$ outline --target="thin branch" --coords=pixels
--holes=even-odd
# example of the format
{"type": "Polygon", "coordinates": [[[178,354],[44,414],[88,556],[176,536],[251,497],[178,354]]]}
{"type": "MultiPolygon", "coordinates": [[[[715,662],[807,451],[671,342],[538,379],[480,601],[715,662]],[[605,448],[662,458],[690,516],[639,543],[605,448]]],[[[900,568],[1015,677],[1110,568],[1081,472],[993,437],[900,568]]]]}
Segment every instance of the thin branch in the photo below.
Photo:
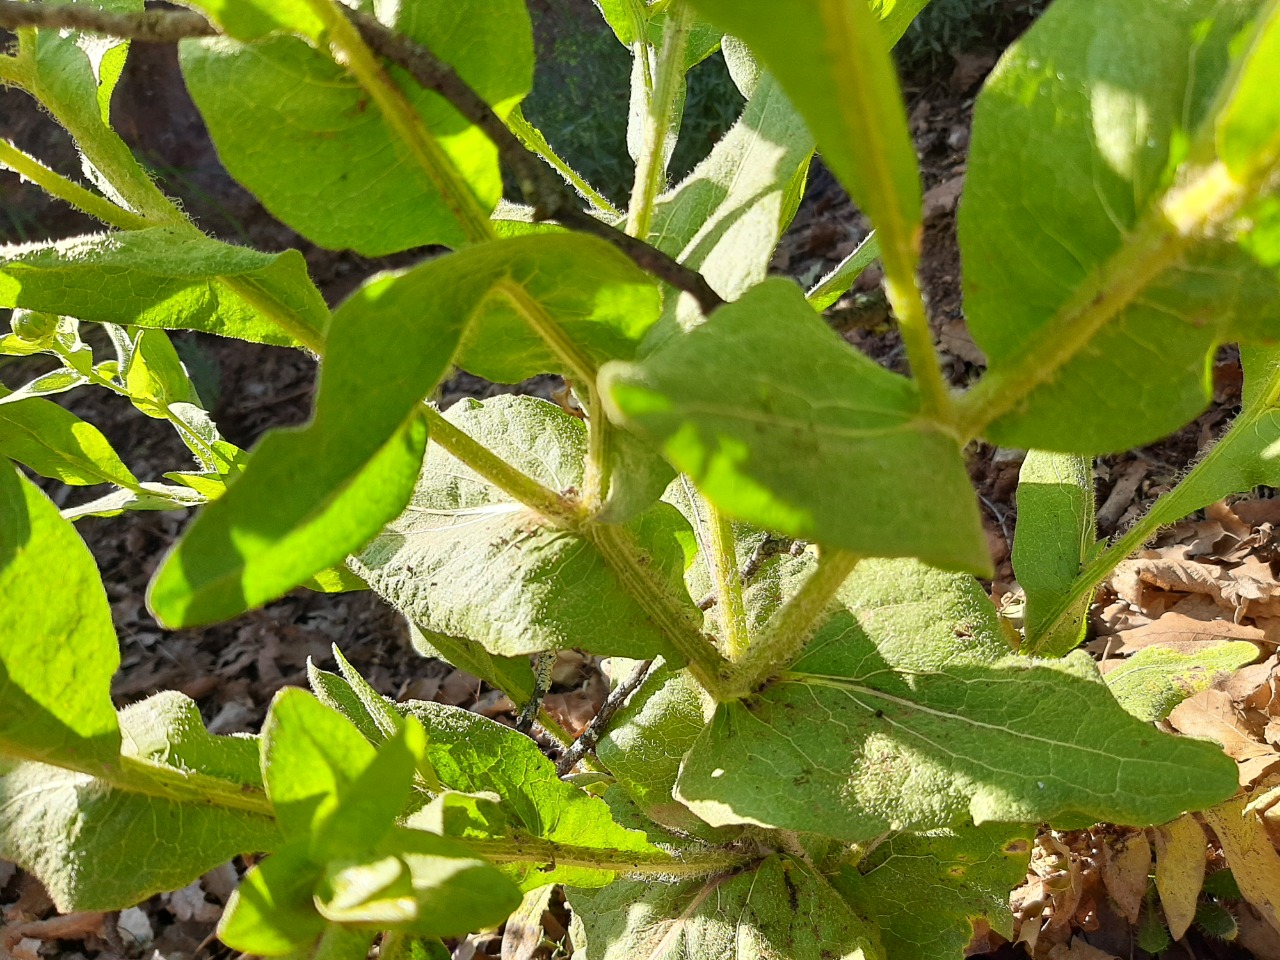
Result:
{"type": "Polygon", "coordinates": [[[0,27],[13,31],[20,28],[73,29],[146,42],[171,43],[184,39],[219,35],[219,31],[201,14],[191,11],[150,10],[136,13],[115,13],[80,5],[51,5],[20,0],[0,0],[0,27]]]}
{"type": "Polygon", "coordinates": [[[526,201],[533,207],[535,220],[554,220],[567,227],[597,236],[616,247],[648,273],[693,296],[707,315],[725,303],[701,274],[681,264],[662,251],[603,222],[582,208],[577,196],[552,169],[522,144],[478,93],[451,68],[425,48],[387,28],[373,17],[356,11],[346,11],[371,49],[407,71],[421,87],[438,92],[494,143],[503,162],[511,169],[526,201]]]}
{"type": "MultiPolygon", "coordinates": [[[[528,150],[493,111],[487,102],[450,67],[424,47],[394,32],[370,15],[344,8],[344,12],[373,51],[402,68],[422,87],[439,93],[494,143],[503,162],[511,169],[537,220],[553,220],[569,228],[602,238],[651,275],[693,296],[706,315],[725,303],[700,273],[681,264],[662,251],[603,222],[581,207],[576,193],[540,157],[528,150]]],[[[181,39],[219,35],[217,29],[195,12],[153,10],[130,14],[115,14],[80,6],[51,6],[44,3],[0,0],[0,28],[41,27],[52,29],[77,29],[148,42],[175,42],[181,39]]]]}
{"type": "Polygon", "coordinates": [[[605,730],[616,714],[637,689],[645,682],[652,672],[654,660],[647,660],[639,664],[629,676],[610,692],[599,711],[565,753],[557,764],[557,771],[562,776],[568,774],[584,757],[593,752],[605,730]]]}

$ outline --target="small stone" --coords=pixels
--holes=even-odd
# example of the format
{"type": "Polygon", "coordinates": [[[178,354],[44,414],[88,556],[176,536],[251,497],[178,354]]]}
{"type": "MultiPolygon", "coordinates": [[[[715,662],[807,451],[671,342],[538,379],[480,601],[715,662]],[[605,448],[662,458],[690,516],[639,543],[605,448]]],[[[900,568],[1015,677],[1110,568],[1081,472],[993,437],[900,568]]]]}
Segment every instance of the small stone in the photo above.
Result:
{"type": "Polygon", "coordinates": [[[146,914],[136,906],[121,911],[117,920],[117,928],[121,934],[129,938],[138,944],[149,944],[154,938],[154,931],[146,914]]]}

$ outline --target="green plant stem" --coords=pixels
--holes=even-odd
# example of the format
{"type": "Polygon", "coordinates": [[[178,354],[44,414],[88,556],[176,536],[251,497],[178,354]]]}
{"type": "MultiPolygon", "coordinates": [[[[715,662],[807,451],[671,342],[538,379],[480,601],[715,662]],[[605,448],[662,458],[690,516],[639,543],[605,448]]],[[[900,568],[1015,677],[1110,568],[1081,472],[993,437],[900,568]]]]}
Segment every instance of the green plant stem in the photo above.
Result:
{"type": "Polygon", "coordinates": [[[761,635],[755,639],[739,662],[728,692],[734,698],[746,697],[764,683],[778,675],[798,657],[819,627],[838,590],[852,572],[860,559],[858,555],[842,550],[823,550],[816,568],[793,596],[774,614],[761,635]]]}
{"type": "Polygon", "coordinates": [[[337,60],[349,69],[361,86],[371,97],[388,123],[408,148],[415,160],[445,201],[470,242],[481,243],[497,238],[489,216],[451,160],[425,126],[421,117],[372,52],[337,0],[308,0],[308,4],[324,24],[328,32],[328,42],[337,60]]]}
{"type": "Polygon", "coordinates": [[[447,452],[515,499],[536,511],[556,526],[571,529],[576,528],[585,519],[580,506],[565,496],[544,486],[526,474],[512,466],[444,418],[440,411],[428,404],[423,404],[423,415],[428,425],[431,440],[447,452]]]}
{"type": "Polygon", "coordinates": [[[508,116],[506,122],[508,127],[526,149],[536,154],[557,171],[565,181],[600,214],[611,219],[620,219],[624,215],[602,194],[593,187],[565,161],[556,153],[540,130],[533,126],[524,116],[518,105],[508,116]]]}
{"type": "Polygon", "coordinates": [[[698,611],[684,598],[679,597],[655,575],[651,565],[644,562],[628,531],[622,526],[612,524],[586,523],[581,532],[596,548],[627,591],[672,643],[694,677],[715,699],[720,700],[724,693],[729,664],[716,649],[714,643],[701,630],[696,618],[698,611]]]}
{"type": "Polygon", "coordinates": [[[481,857],[494,863],[531,863],[556,866],[611,870],[625,875],[642,876],[695,877],[730,871],[744,866],[757,859],[759,855],[714,848],[705,849],[695,854],[686,852],[679,856],[665,854],[582,847],[529,837],[525,838],[465,839],[460,841],[481,857]]]}
{"type": "MultiPolygon", "coordinates": [[[[689,33],[693,24],[693,15],[689,4],[683,0],[674,0],[664,27],[662,45],[658,52],[656,73],[649,88],[649,97],[627,218],[626,231],[631,236],[646,240],[649,235],[655,199],[665,184],[670,152],[668,144],[678,132],[681,112],[679,108],[685,81],[685,64],[689,33]]],[[[636,53],[642,56],[648,53],[646,46],[636,53]]]]}
{"type": "Polygon", "coordinates": [[[149,225],[145,219],[80,186],[50,169],[39,161],[15,147],[11,142],[0,140],[0,164],[40,187],[51,195],[107,225],[127,230],[140,229],[149,225]]]}
{"type": "Polygon", "coordinates": [[[745,654],[749,645],[745,604],[732,524],[710,501],[704,501],[709,535],[707,539],[708,555],[716,590],[717,608],[724,633],[725,653],[730,662],[739,661],[745,654]]]}
{"type": "Polygon", "coordinates": [[[903,339],[911,372],[920,390],[923,414],[943,424],[949,423],[953,415],[953,404],[950,391],[942,372],[929,325],[928,318],[915,270],[915,263],[900,263],[886,251],[882,259],[885,271],[885,291],[903,339]]]}
{"type": "Polygon", "coordinates": [[[503,297],[530,328],[552,351],[568,370],[575,383],[585,390],[589,432],[589,446],[582,499],[585,508],[589,513],[598,510],[607,495],[612,460],[611,449],[614,429],[604,413],[597,385],[597,368],[594,362],[566,332],[560,324],[522,285],[504,278],[494,285],[494,294],[503,297]]]}
{"type": "Polygon", "coordinates": [[[1272,371],[1257,400],[1241,411],[1230,429],[1188,473],[1175,487],[1158,498],[1144,515],[1084,568],[1066,593],[1050,611],[1039,634],[1026,637],[1025,653],[1037,653],[1039,640],[1052,633],[1067,617],[1114,569],[1148,541],[1163,527],[1175,523],[1204,504],[1197,501],[1188,506],[1188,491],[1193,491],[1201,477],[1212,474],[1219,462],[1230,455],[1237,439],[1252,434],[1261,418],[1273,412],[1280,403],[1280,365],[1272,371]]]}

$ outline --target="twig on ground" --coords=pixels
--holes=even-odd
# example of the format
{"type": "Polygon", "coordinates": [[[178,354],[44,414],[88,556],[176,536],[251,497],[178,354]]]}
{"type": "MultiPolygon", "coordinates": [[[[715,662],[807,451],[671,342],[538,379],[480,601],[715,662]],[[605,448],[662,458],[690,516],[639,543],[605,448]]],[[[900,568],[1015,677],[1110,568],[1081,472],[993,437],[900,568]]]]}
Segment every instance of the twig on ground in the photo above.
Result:
{"type": "Polygon", "coordinates": [[[610,693],[595,716],[558,762],[557,771],[562,776],[568,774],[583,758],[594,750],[609,723],[629,698],[645,681],[653,670],[654,660],[648,660],[639,664],[630,676],[615,687],[610,693]]]}
{"type": "MultiPolygon", "coordinates": [[[[578,197],[543,160],[526,148],[493,111],[487,102],[450,67],[424,47],[388,28],[370,15],[343,8],[367,44],[376,53],[405,70],[420,85],[441,95],[466,119],[477,126],[496,146],[502,161],[512,170],[523,195],[539,221],[553,220],[575,231],[591,234],[611,244],[649,274],[694,297],[704,314],[709,314],[725,303],[700,273],[681,264],[661,250],[602,221],[583,208],[578,197]]],[[[0,0],[0,28],[41,27],[51,29],[77,29],[148,42],[174,42],[183,39],[218,35],[218,31],[201,15],[188,11],[150,10],[137,13],[115,14],[85,7],[0,0]]]]}

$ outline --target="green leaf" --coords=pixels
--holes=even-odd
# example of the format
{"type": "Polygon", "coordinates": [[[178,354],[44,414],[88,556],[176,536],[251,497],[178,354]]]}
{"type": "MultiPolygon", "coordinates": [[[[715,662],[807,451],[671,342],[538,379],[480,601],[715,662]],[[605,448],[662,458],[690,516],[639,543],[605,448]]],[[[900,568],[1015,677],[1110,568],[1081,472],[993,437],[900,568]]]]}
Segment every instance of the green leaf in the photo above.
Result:
{"type": "MultiPolygon", "coordinates": [[[[585,537],[547,526],[535,512],[507,498],[490,483],[436,446],[431,446],[409,509],[350,564],[363,579],[425,631],[477,642],[493,655],[508,657],[566,648],[645,659],[657,655],[678,659],[666,635],[660,631],[585,537]]],[[[452,424],[533,478],[557,490],[581,486],[586,437],[583,423],[545,400],[501,395],[483,403],[467,400],[454,405],[445,416],[452,424]]],[[[661,503],[629,525],[654,570],[663,573],[676,591],[682,592],[688,529],[675,510],[661,503]]]]}
{"type": "Polygon", "coordinates": [[[867,267],[881,256],[878,238],[873,231],[847,257],[806,292],[806,298],[815,310],[822,311],[833,305],[852,288],[853,284],[867,267]]]}
{"type": "Polygon", "coordinates": [[[262,765],[268,792],[286,839],[311,838],[313,859],[318,863],[372,851],[407,804],[417,753],[421,753],[421,732],[411,723],[376,750],[352,722],[304,691],[288,687],[275,697],[263,729],[262,765]]]}
{"type": "Polygon", "coordinates": [[[159,419],[169,419],[169,406],[176,403],[199,406],[200,399],[171,341],[163,330],[141,330],[122,376],[134,407],[148,416],[159,419]]]}
{"type": "MultiPolygon", "coordinates": [[[[707,827],[672,795],[684,754],[691,748],[708,721],[714,705],[708,696],[687,673],[663,665],[656,669],[617,714],[597,745],[596,756],[645,815],[665,827],[697,836],[707,833],[707,827]]],[[[636,666],[629,661],[613,661],[610,671],[624,677],[636,666]]]]}
{"type": "Polygon", "coordinates": [[[1240,70],[1231,99],[1222,110],[1218,123],[1217,142],[1219,154],[1233,175],[1242,179],[1255,175],[1280,161],[1280,107],[1274,94],[1280,78],[1280,7],[1272,2],[1262,6],[1256,34],[1251,38],[1248,49],[1240,59],[1240,70]]]}
{"type": "Polygon", "coordinates": [[[720,705],[712,722],[684,761],[677,796],[711,824],[752,823],[864,842],[892,831],[924,831],[990,821],[1036,823],[1076,814],[1095,821],[1141,824],[1162,823],[1187,810],[1211,805],[1235,790],[1234,764],[1214,744],[1163,734],[1126,713],[1111,696],[1092,661],[1080,653],[1049,662],[1008,655],[994,609],[976,581],[938,572],[911,561],[864,561],[838,594],[842,605],[787,674],[744,701],[720,705]]]}
{"type": "Polygon", "coordinates": [[[138,480],[121,460],[104,435],[95,427],[53,402],[37,398],[30,398],[19,402],[0,405],[0,454],[19,461],[42,476],[73,485],[90,485],[110,483],[127,488],[138,488],[138,480]]]}
{"type": "Polygon", "coordinates": [[[294,250],[272,255],[216,241],[188,229],[155,227],[141,230],[88,235],[52,243],[0,247],[0,306],[29,308],[94,321],[173,329],[189,329],[261,343],[291,346],[320,341],[330,318],[321,294],[310,281],[303,256],[294,250]],[[299,327],[296,331],[276,321],[283,316],[299,327]]]}
{"type": "Polygon", "coordinates": [[[831,882],[856,910],[878,924],[887,955],[895,960],[961,960],[973,935],[973,922],[980,919],[1008,940],[1013,938],[1013,917],[1009,908],[1009,892],[1025,880],[1035,830],[1026,827],[998,824],[980,827],[970,825],[924,835],[901,834],[883,842],[854,868],[846,867],[831,882]]]}
{"type": "Polygon", "coordinates": [[[913,382],[884,370],[840,340],[813,311],[793,283],[777,278],[754,287],[740,300],[717,311],[706,323],[671,341],[639,363],[609,365],[602,372],[602,388],[614,418],[659,440],[670,463],[690,476],[702,492],[726,514],[772,530],[869,555],[915,555],[942,566],[983,571],[991,566],[979,517],[957,441],[919,418],[919,396],[913,382]]]}
{"type": "Polygon", "coordinates": [[[648,30],[648,16],[645,0],[593,0],[618,39],[623,45],[629,47],[644,40],[648,30]]]}
{"type": "MultiPolygon", "coordinates": [[[[501,797],[514,825],[541,839],[588,848],[653,853],[657,851],[640,832],[617,825],[606,803],[559,779],[553,763],[543,755],[534,741],[496,722],[461,709],[434,703],[415,701],[404,705],[408,714],[421,720],[428,734],[426,756],[446,788],[467,793],[490,792],[501,797]]],[[[523,890],[553,883],[595,887],[609,883],[615,874],[610,870],[576,866],[554,866],[549,871],[526,866],[520,880],[523,890]]]]}
{"type": "MultiPolygon", "coordinates": [[[[36,55],[37,81],[40,86],[55,90],[68,101],[76,102],[85,113],[104,123],[108,123],[111,96],[123,70],[129,46],[128,40],[72,31],[39,30],[37,34],[36,55]]],[[[144,0],[81,0],[85,5],[116,13],[141,12],[144,0]]]]}
{"type": "Polygon", "coordinates": [[[304,843],[295,843],[251,867],[232,895],[218,926],[218,938],[234,949],[266,956],[281,956],[314,940],[324,931],[327,922],[317,913],[312,901],[312,892],[321,875],[322,868],[311,862],[304,843]]]}
{"type": "MultiPolygon", "coordinates": [[[[275,37],[247,44],[221,39],[182,42],[179,56],[185,81],[228,171],[255,194],[274,215],[320,246],[377,256],[428,244],[461,245],[466,239],[446,200],[381,115],[376,104],[349,73],[323,53],[297,38],[275,37]],[[262,130],[274,131],[268,142],[260,136],[262,130]]],[[[389,24],[445,61],[503,117],[528,93],[532,82],[532,35],[526,7],[520,0],[466,0],[446,5],[419,1],[379,5],[395,19],[389,24]]],[[[422,89],[396,68],[391,74],[437,143],[481,204],[491,211],[502,194],[496,148],[437,94],[422,89]]]]}
{"type": "Polygon", "coordinates": [[[55,395],[66,392],[89,382],[87,377],[81,373],[68,367],[64,367],[41,375],[14,391],[6,393],[0,400],[0,405],[12,404],[31,398],[55,395]]]}
{"type": "Polygon", "coordinates": [[[36,762],[0,765],[0,857],[17,862],[40,878],[61,912],[114,910],[133,905],[156,893],[181,888],[236,855],[273,849],[281,841],[274,821],[267,812],[227,808],[216,796],[242,797],[262,787],[256,764],[257,747],[253,739],[211,736],[204,730],[196,704],[177,693],[164,693],[119,712],[124,757],[132,762],[127,775],[120,771],[122,758],[117,756],[112,780],[36,762]],[[162,796],[161,781],[147,778],[152,769],[196,786],[185,799],[162,796]],[[216,786],[217,796],[202,790],[216,786]]]}
{"type": "Polygon", "coordinates": [[[273,431],[255,450],[247,470],[220,499],[208,505],[163,562],[150,586],[148,604],[161,623],[175,628],[224,620],[277,598],[357,550],[388,520],[400,511],[408,497],[426,445],[426,425],[416,416],[404,424],[382,448],[367,452],[367,436],[342,447],[343,438],[360,434],[354,407],[331,414],[322,410],[307,429],[273,431]],[[317,449],[336,451],[332,456],[317,457],[317,449]]]}
{"type": "Polygon", "coordinates": [[[204,13],[228,35],[244,41],[258,39],[273,33],[287,33],[317,39],[325,33],[323,21],[315,14],[307,0],[182,0],[186,5],[197,9],[204,13]]]}
{"type": "Polygon", "coordinates": [[[583,949],[586,960],[701,960],[728,956],[740,960],[880,960],[884,955],[873,927],[854,913],[833,888],[808,865],[789,857],[771,855],[750,870],[673,883],[623,879],[601,890],[569,890],[569,899],[574,917],[572,936],[576,949],[583,949]]]}
{"type": "Polygon", "coordinates": [[[1147,721],[1163,720],[1181,702],[1199,692],[1229,678],[1232,673],[1258,658],[1258,648],[1249,642],[1224,642],[1196,652],[1184,653],[1157,645],[1143,648],[1105,675],[1106,684],[1119,703],[1134,716],[1147,721]]]}
{"type": "Polygon", "coordinates": [[[535,680],[528,657],[494,657],[481,645],[469,639],[425,632],[414,623],[410,623],[410,640],[415,650],[424,657],[440,659],[482,680],[506,694],[520,710],[534,693],[535,680]]]}
{"type": "Polygon", "coordinates": [[[1151,519],[1163,524],[1170,524],[1234,493],[1247,492],[1257,486],[1280,485],[1280,348],[1241,347],[1245,378],[1242,410],[1227,432],[1209,451],[1187,477],[1153,506],[1151,519]]]}
{"type": "Polygon", "coordinates": [[[928,4],[930,0],[868,0],[872,12],[881,19],[882,30],[890,46],[895,45],[916,17],[928,4]]]}
{"type": "Polygon", "coordinates": [[[0,463],[0,612],[0,757],[30,760],[61,760],[90,769],[113,760],[120,750],[120,732],[110,696],[110,680],[119,664],[119,652],[107,597],[92,555],[71,525],[41,491],[7,463],[0,463]]]}
{"type": "Polygon", "coordinates": [[[1015,574],[1026,595],[1025,628],[1026,652],[1059,657],[1077,646],[1084,638],[1092,591],[1082,596],[1065,618],[1056,616],[1057,626],[1050,622],[1050,613],[1064,600],[1084,566],[1097,552],[1093,469],[1091,459],[1079,455],[1029,451],[1021,469],[1017,491],[1017,522],[1012,555],[1015,574]]]}
{"type": "Polygon", "coordinates": [[[1274,202],[1248,200],[1267,195],[1266,172],[1280,162],[1273,149],[1242,134],[1236,143],[1255,152],[1229,161],[1247,178],[1236,183],[1212,158],[1215,110],[1224,100],[1250,102],[1252,78],[1272,89],[1265,79],[1273,64],[1234,69],[1231,55],[1262,3],[1252,0],[1222,6],[1213,0],[1158,0],[1118,5],[1099,0],[1057,2],[1003,57],[978,100],[958,234],[965,265],[965,313],[975,341],[991,361],[988,374],[966,403],[993,443],[1093,454],[1141,445],[1184,425],[1210,401],[1213,350],[1224,341],[1275,341],[1276,258],[1265,252],[1280,223],[1274,202]]]}
{"type": "Polygon", "coordinates": [[[905,110],[884,27],[863,0],[819,0],[790,9],[781,17],[773,0],[694,0],[694,7],[729,32],[745,41],[762,64],[771,71],[803,116],[819,145],[824,161],[875,225],[886,262],[901,264],[908,276],[918,260],[921,213],[921,185],[905,110]]]}
{"type": "MultiPolygon", "coordinates": [[[[775,248],[797,208],[815,145],[803,120],[771,75],[761,75],[739,120],[687,178],[656,201],[649,241],[691,268],[699,270],[717,292],[730,301],[765,279],[775,248]]],[[[686,325],[695,319],[690,307],[681,307],[678,297],[670,296],[662,323],[646,342],[646,352],[678,329],[677,316],[686,325]]]]}
{"type": "Polygon", "coordinates": [[[416,288],[412,295],[429,297],[443,309],[467,314],[471,321],[456,361],[465,370],[496,382],[513,383],[544,372],[578,377],[583,372],[568,364],[539,334],[532,323],[554,324],[581,354],[586,365],[594,367],[614,358],[628,359],[661,312],[661,298],[656,282],[610,245],[586,235],[565,233],[514,238],[455,254],[456,262],[426,265],[404,276],[400,283],[416,288]],[[530,311],[542,314],[532,321],[516,308],[516,300],[528,301],[530,311]]]}

